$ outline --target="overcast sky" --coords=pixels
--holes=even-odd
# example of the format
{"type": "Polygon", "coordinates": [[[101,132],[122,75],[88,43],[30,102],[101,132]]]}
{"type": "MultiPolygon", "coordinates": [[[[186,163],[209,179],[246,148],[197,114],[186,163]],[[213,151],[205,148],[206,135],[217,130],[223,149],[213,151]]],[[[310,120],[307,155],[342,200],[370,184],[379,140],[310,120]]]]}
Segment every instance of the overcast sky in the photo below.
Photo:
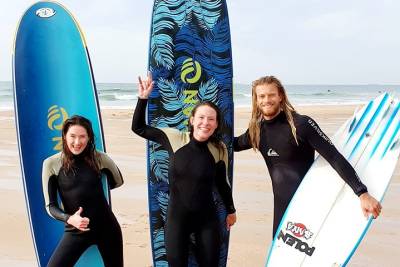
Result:
{"type": "MultiPolygon", "coordinates": [[[[267,75],[276,75],[286,84],[400,84],[400,0],[337,0],[333,1],[323,0],[228,0],[232,40],[234,71],[234,82],[239,83],[249,83],[260,76],[267,75]]],[[[101,82],[136,82],[137,75],[146,73],[151,13],[153,0],[66,0],[62,2],[75,16],[80,23],[86,36],[96,81],[101,82]]],[[[11,53],[16,26],[20,17],[34,1],[14,0],[2,2],[0,21],[0,81],[11,81],[11,53]]]]}

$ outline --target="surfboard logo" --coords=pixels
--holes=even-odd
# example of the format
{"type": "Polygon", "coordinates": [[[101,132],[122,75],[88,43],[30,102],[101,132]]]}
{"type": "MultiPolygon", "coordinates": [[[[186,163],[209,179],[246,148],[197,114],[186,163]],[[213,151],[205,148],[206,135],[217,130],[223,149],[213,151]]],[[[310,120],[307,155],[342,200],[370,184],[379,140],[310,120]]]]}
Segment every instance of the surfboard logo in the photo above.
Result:
{"type": "Polygon", "coordinates": [[[68,115],[66,111],[63,107],[59,107],[56,105],[52,105],[48,110],[48,117],[47,115],[48,121],[48,125],[49,129],[54,130],[60,130],[62,129],[62,125],[64,122],[68,117],[68,115]]]}
{"type": "Polygon", "coordinates": [[[188,83],[193,84],[199,81],[200,78],[202,73],[202,69],[200,63],[197,61],[193,60],[193,58],[188,58],[183,62],[181,70],[181,79],[184,83],[188,83]]]}
{"type": "Polygon", "coordinates": [[[287,230],[293,233],[296,237],[301,238],[310,239],[313,235],[313,233],[309,230],[307,228],[304,224],[300,223],[298,223],[288,222],[287,226],[287,230]]]}
{"type": "Polygon", "coordinates": [[[298,223],[288,222],[286,228],[287,233],[282,230],[281,229],[277,237],[277,240],[282,240],[285,244],[298,250],[303,253],[311,257],[315,250],[315,247],[310,247],[308,243],[304,241],[301,240],[301,238],[307,240],[313,236],[313,233],[309,230],[307,228],[304,224],[300,223],[298,223]]]}
{"type": "Polygon", "coordinates": [[[53,150],[58,151],[62,150],[62,139],[60,131],[61,131],[63,123],[68,117],[68,115],[66,111],[63,107],[58,107],[57,105],[53,105],[48,109],[47,122],[48,128],[53,131],[57,131],[60,135],[53,137],[52,140],[55,144],[53,148],[53,150]]]}
{"type": "Polygon", "coordinates": [[[37,10],[36,13],[37,16],[43,18],[48,18],[53,16],[57,13],[56,12],[54,9],[50,8],[41,8],[37,10]]]}
{"type": "MultiPolygon", "coordinates": [[[[192,58],[188,58],[182,63],[181,74],[181,79],[183,83],[193,84],[197,83],[200,79],[202,74],[202,69],[200,63],[192,58]]],[[[189,84],[189,88],[182,91],[185,96],[183,103],[187,105],[183,108],[183,113],[188,119],[190,116],[190,114],[194,107],[199,101],[196,97],[198,93],[198,89],[191,88],[189,84]]],[[[188,125],[188,120],[184,121],[184,125],[188,125]]]]}
{"type": "Polygon", "coordinates": [[[289,246],[294,248],[303,253],[311,257],[315,250],[315,247],[311,247],[305,242],[296,237],[291,235],[290,233],[286,233],[281,230],[278,235],[277,238],[277,240],[282,240],[282,242],[289,246]]]}

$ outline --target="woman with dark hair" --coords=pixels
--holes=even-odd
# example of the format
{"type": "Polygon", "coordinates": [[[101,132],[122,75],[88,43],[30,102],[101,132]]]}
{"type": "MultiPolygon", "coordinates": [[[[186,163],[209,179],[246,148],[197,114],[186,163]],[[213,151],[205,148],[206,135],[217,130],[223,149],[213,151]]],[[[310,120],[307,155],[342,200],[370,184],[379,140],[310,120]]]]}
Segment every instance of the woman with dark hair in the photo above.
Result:
{"type": "Polygon", "coordinates": [[[168,263],[172,267],[188,265],[188,247],[191,233],[195,235],[196,243],[196,256],[200,265],[209,267],[218,266],[221,237],[217,215],[212,193],[212,189],[215,182],[227,211],[226,225],[228,229],[236,222],[236,215],[233,203],[231,188],[226,173],[228,153],[226,147],[219,137],[220,115],[219,108],[210,102],[204,102],[197,105],[193,110],[189,120],[189,132],[183,132],[170,128],[157,128],[146,125],[145,118],[147,99],[153,88],[153,84],[150,74],[147,79],[142,81],[139,76],[139,99],[133,117],[132,130],[140,136],[160,144],[169,153],[169,199],[165,230],[165,244],[168,263]]]}
{"type": "Polygon", "coordinates": [[[102,173],[106,174],[109,185],[111,189],[121,186],[123,181],[120,171],[112,160],[105,153],[95,150],[95,138],[90,120],[80,116],[74,116],[64,122],[62,130],[63,151],[46,159],[43,164],[43,171],[42,175],[43,189],[47,210],[50,216],[65,223],[65,233],[49,261],[48,267],[73,266],[85,250],[92,245],[97,245],[105,266],[123,266],[123,253],[121,228],[106,200],[101,179],[102,173]],[[58,193],[63,207],[60,207],[57,197],[58,193]]]}

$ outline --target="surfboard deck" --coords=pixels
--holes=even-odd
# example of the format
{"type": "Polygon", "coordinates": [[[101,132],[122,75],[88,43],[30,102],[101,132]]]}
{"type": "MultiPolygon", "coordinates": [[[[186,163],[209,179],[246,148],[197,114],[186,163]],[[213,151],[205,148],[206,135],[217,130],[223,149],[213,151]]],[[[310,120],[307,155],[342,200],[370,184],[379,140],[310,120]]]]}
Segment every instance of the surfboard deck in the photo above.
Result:
{"type": "MultiPolygon", "coordinates": [[[[188,117],[195,104],[199,102],[208,100],[217,104],[222,111],[223,123],[223,139],[229,151],[229,162],[228,173],[229,179],[232,185],[233,153],[232,147],[233,133],[233,103],[232,80],[232,61],[229,23],[226,2],[222,0],[202,1],[170,1],[156,0],[153,7],[149,56],[149,69],[152,73],[155,86],[148,103],[148,124],[157,127],[170,127],[183,131],[187,130],[188,117]]],[[[168,161],[167,154],[156,143],[148,142],[148,190],[150,222],[150,233],[154,266],[167,266],[164,239],[164,228],[168,203],[168,161]]],[[[229,239],[229,234],[226,229],[225,224],[226,212],[218,194],[214,193],[223,235],[223,242],[220,249],[220,266],[226,266],[229,239]]],[[[197,265],[191,251],[188,265],[193,266],[197,265]]]]}
{"type": "MultiPolygon", "coordinates": [[[[33,242],[39,266],[46,266],[64,231],[64,224],[50,217],[46,212],[43,194],[41,177],[43,160],[58,152],[62,149],[61,136],[62,123],[71,115],[81,115],[91,120],[96,139],[96,148],[104,152],[104,141],[96,89],[89,56],[84,37],[76,20],[66,8],[55,2],[43,1],[35,4],[26,10],[19,23],[15,39],[13,55],[13,80],[15,113],[19,152],[25,196],[33,242]]],[[[76,266],[104,266],[97,247],[91,246],[82,256],[76,266]]],[[[109,200],[107,180],[103,176],[103,182],[106,196],[109,200]]]]}
{"type": "MultiPolygon", "coordinates": [[[[346,266],[372,223],[372,218],[366,219],[362,213],[359,199],[323,157],[318,156],[297,190],[286,211],[271,245],[266,266],[346,266]],[[319,188],[326,188],[326,190],[316,190],[319,188]]],[[[385,93],[370,102],[343,125],[333,137],[332,141],[345,158],[352,164],[363,183],[367,186],[369,193],[378,200],[382,201],[388,186],[400,153],[400,135],[399,131],[400,123],[399,101],[385,93]]]]}

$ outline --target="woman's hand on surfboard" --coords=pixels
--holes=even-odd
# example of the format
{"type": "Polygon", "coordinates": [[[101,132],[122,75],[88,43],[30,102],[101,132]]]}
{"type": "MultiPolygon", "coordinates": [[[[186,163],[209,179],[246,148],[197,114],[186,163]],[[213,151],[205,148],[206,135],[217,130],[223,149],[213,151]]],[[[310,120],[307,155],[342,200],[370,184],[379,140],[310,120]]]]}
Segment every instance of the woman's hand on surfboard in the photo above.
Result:
{"type": "Polygon", "coordinates": [[[152,77],[151,72],[148,72],[147,78],[144,80],[143,81],[139,75],[138,79],[139,83],[138,94],[139,98],[143,99],[147,99],[151,92],[153,88],[154,82],[152,79],[152,77]]]}
{"type": "Polygon", "coordinates": [[[373,197],[367,192],[360,195],[361,206],[363,213],[366,218],[368,218],[370,214],[376,219],[380,214],[381,212],[382,207],[380,203],[373,197]]]}
{"type": "Polygon", "coordinates": [[[236,222],[237,218],[236,217],[236,213],[231,213],[233,214],[228,214],[226,218],[226,222],[227,230],[229,231],[232,225],[233,226],[236,222]]]}
{"type": "Polygon", "coordinates": [[[81,217],[81,212],[82,214],[83,208],[81,207],[79,207],[78,211],[71,215],[67,221],[67,223],[73,226],[81,231],[88,231],[90,230],[88,227],[90,219],[86,217],[81,217]]]}

